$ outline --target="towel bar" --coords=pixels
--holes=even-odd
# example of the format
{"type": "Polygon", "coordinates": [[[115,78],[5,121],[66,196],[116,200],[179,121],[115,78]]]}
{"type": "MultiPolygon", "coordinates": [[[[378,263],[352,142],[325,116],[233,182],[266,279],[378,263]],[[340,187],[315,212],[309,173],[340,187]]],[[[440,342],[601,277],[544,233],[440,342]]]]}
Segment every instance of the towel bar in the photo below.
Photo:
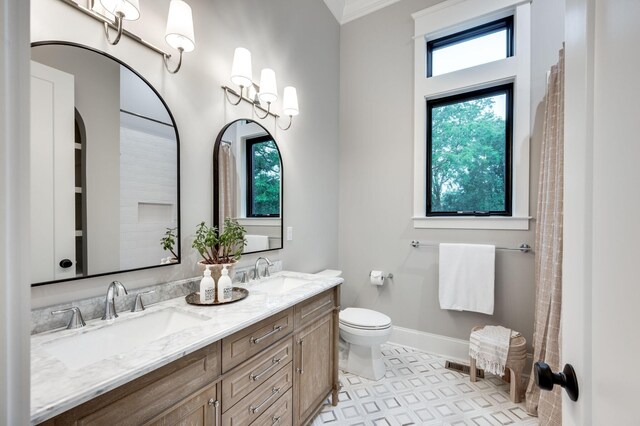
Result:
{"type": "MultiPolygon", "coordinates": [[[[519,251],[525,253],[534,252],[530,245],[523,243],[517,248],[500,247],[496,247],[497,250],[515,251],[519,251]]],[[[422,243],[416,240],[412,240],[410,244],[413,248],[424,247],[437,247],[440,245],[436,243],[422,243]]]]}

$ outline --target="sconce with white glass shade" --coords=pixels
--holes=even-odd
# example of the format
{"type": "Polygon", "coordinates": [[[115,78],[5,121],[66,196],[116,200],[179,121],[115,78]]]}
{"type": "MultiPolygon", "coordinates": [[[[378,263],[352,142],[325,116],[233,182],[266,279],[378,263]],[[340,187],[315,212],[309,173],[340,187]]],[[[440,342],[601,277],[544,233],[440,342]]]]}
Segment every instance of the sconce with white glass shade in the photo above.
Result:
{"type": "Polygon", "coordinates": [[[195,50],[195,40],[191,7],[183,0],[171,0],[167,22],[165,37],[167,44],[180,52],[177,66],[171,70],[167,61],[173,56],[160,48],[123,28],[123,20],[137,20],[141,16],[139,0],[87,0],[87,7],[74,0],[59,0],[69,6],[103,23],[107,42],[112,45],[118,44],[123,34],[163,56],[166,69],[173,74],[177,73],[181,66],[183,52],[189,52],[195,50]],[[111,39],[109,26],[117,30],[115,37],[111,39]]]}
{"type": "Polygon", "coordinates": [[[231,78],[232,83],[240,87],[240,93],[236,102],[230,100],[228,95],[229,91],[225,91],[226,98],[233,106],[237,105],[243,100],[243,92],[245,88],[253,89],[253,95],[249,89],[247,95],[252,99],[255,97],[255,90],[252,79],[252,72],[251,55],[250,51],[242,47],[237,47],[234,52],[234,56],[232,65],[231,78]]]}
{"type": "Polygon", "coordinates": [[[192,52],[195,48],[195,40],[191,7],[184,0],[171,0],[167,22],[165,37],[166,42],[172,47],[179,51],[179,61],[176,67],[172,71],[169,67],[167,54],[164,57],[165,65],[168,71],[173,74],[177,73],[181,67],[183,52],[192,52]]]}
{"type": "Polygon", "coordinates": [[[283,114],[289,117],[289,123],[286,127],[282,127],[278,124],[279,128],[283,130],[288,130],[292,124],[292,120],[293,116],[298,116],[299,112],[297,93],[295,87],[289,86],[284,88],[283,99],[283,114]]]}
{"type": "MultiPolygon", "coordinates": [[[[253,75],[252,70],[251,55],[250,51],[242,47],[237,47],[234,52],[230,79],[233,84],[239,87],[239,93],[225,85],[222,86],[227,100],[230,104],[236,106],[243,100],[251,104],[257,117],[263,119],[271,115],[277,120],[281,116],[271,111],[271,107],[278,99],[278,91],[275,70],[268,68],[261,69],[259,86],[255,84],[252,79],[253,75]],[[237,97],[235,101],[230,98],[230,93],[237,97]],[[260,114],[259,110],[264,111],[263,115],[260,114]],[[266,108],[263,106],[266,102],[266,108]]],[[[298,102],[296,89],[290,85],[284,88],[283,101],[283,113],[289,116],[289,124],[285,127],[281,127],[278,122],[278,127],[283,130],[288,130],[292,124],[292,117],[299,114],[298,102]]]]}

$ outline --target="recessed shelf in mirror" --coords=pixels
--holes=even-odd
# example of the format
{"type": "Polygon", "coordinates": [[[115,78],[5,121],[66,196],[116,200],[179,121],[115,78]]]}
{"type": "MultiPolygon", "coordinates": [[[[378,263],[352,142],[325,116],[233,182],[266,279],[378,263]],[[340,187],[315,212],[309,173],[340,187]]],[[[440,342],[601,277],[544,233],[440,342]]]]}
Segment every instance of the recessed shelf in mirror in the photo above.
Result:
{"type": "Polygon", "coordinates": [[[283,194],[283,179],[282,160],[276,140],[263,126],[252,120],[241,119],[231,122],[222,129],[217,138],[214,147],[213,167],[214,175],[214,224],[220,231],[226,217],[235,218],[246,230],[244,254],[282,249],[283,245],[283,223],[282,218],[283,194]]]}
{"type": "MultiPolygon", "coordinates": [[[[89,47],[69,42],[48,41],[31,44],[31,228],[32,286],[128,271],[164,266],[167,257],[175,257],[161,247],[160,241],[168,228],[180,230],[179,177],[179,138],[176,123],[166,103],[155,88],[130,67],[112,56],[89,47]]],[[[173,263],[180,263],[180,238],[178,234],[173,250],[177,256],[173,263]]]]}

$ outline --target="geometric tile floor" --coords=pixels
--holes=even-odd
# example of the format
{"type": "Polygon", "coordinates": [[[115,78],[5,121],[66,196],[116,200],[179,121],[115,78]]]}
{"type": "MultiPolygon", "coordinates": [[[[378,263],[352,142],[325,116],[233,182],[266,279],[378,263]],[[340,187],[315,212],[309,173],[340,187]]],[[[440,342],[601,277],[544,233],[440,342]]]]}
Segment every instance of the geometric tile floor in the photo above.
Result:
{"type": "Polygon", "coordinates": [[[387,369],[385,377],[379,381],[373,381],[340,371],[341,388],[338,407],[326,405],[313,422],[312,426],[332,425],[357,426],[444,425],[471,425],[475,426],[496,425],[538,425],[538,419],[527,414],[523,403],[515,404],[509,400],[509,385],[496,376],[490,375],[471,384],[469,376],[444,368],[446,359],[414,349],[396,345],[387,344],[382,346],[382,352],[387,369]]]}

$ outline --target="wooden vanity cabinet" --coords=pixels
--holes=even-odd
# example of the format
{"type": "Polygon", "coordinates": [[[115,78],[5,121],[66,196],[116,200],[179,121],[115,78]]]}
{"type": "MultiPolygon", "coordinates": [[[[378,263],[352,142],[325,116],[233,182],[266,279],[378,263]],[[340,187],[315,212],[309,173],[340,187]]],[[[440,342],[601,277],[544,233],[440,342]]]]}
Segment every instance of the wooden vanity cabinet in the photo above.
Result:
{"type": "MultiPolygon", "coordinates": [[[[210,387],[221,375],[220,352],[220,342],[216,342],[169,364],[67,411],[42,423],[46,425],[102,425],[106,426],[121,425],[139,426],[154,421],[157,417],[166,414],[170,418],[176,418],[179,414],[172,414],[184,404],[185,415],[195,411],[190,409],[205,387],[210,387]]],[[[216,398],[211,392],[216,392],[215,388],[204,391],[216,398]]],[[[206,409],[207,416],[211,409],[206,409]]]]}
{"type": "Polygon", "coordinates": [[[186,356],[42,423],[46,425],[143,425],[164,426],[181,425],[236,426],[291,425],[300,426],[307,425],[321,408],[326,398],[332,393],[332,404],[337,405],[338,381],[338,320],[339,286],[306,300],[293,307],[282,311],[186,356]]]}
{"type": "Polygon", "coordinates": [[[294,335],[294,369],[293,424],[298,425],[304,425],[310,422],[322,406],[329,393],[333,393],[332,398],[333,405],[337,404],[338,381],[337,372],[337,330],[338,312],[337,301],[339,294],[337,288],[318,295],[297,305],[295,311],[296,331],[294,335]]]}

